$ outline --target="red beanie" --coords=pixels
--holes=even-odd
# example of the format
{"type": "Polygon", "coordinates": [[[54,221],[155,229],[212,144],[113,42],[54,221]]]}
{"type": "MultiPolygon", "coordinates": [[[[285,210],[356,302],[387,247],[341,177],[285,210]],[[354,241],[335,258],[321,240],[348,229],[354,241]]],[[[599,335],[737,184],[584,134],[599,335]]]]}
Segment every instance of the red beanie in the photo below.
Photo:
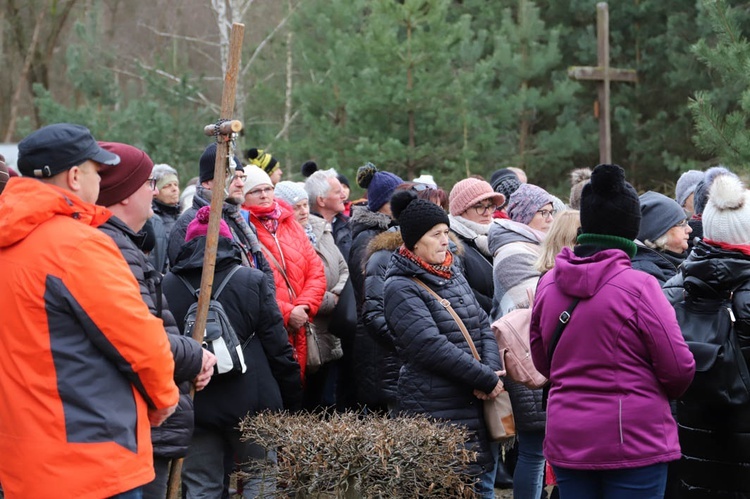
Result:
{"type": "Polygon", "coordinates": [[[107,151],[117,154],[121,159],[118,168],[106,168],[99,172],[101,179],[99,196],[96,204],[107,207],[114,205],[127,198],[141,188],[150,177],[154,164],[150,157],[143,151],[133,146],[121,143],[99,142],[100,147],[107,151]]]}
{"type": "MultiPolygon", "coordinates": [[[[203,206],[198,211],[195,218],[188,224],[185,239],[186,243],[196,237],[204,236],[207,234],[210,212],[210,206],[203,206]]],[[[232,234],[226,222],[221,218],[220,223],[219,235],[229,239],[233,239],[232,234]]]]}

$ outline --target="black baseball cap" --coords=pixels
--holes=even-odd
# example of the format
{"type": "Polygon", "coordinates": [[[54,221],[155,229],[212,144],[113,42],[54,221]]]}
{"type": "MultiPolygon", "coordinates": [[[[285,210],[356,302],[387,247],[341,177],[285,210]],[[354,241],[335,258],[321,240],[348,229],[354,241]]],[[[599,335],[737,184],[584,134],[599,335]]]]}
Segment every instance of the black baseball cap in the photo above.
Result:
{"type": "Polygon", "coordinates": [[[91,160],[104,165],[113,166],[119,164],[120,160],[119,156],[101,148],[87,127],[79,125],[66,123],[60,123],[43,127],[24,138],[18,145],[18,168],[22,175],[39,178],[48,178],[54,176],[86,161],[91,160]]]}

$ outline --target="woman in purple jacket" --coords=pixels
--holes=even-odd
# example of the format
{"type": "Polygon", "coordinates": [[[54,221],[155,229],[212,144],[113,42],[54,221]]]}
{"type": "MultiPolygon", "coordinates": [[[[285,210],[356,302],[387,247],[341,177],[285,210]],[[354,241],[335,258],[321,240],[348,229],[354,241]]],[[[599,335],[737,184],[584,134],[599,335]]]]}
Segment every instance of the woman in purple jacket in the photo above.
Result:
{"type": "Polygon", "coordinates": [[[633,269],[630,260],[636,251],[634,240],[638,234],[641,217],[637,192],[625,181],[623,169],[615,165],[599,165],[593,171],[590,184],[584,186],[581,203],[581,234],[573,251],[566,247],[557,257],[555,268],[540,280],[532,314],[531,343],[533,359],[539,371],[551,380],[547,413],[547,430],[543,453],[555,470],[562,499],[663,498],[669,462],[681,458],[676,424],[670,412],[668,399],[679,397],[689,386],[695,370],[694,359],[683,339],[673,310],[653,277],[633,269]],[[574,300],[578,300],[551,356],[550,349],[562,313],[570,309],[574,300]]]}

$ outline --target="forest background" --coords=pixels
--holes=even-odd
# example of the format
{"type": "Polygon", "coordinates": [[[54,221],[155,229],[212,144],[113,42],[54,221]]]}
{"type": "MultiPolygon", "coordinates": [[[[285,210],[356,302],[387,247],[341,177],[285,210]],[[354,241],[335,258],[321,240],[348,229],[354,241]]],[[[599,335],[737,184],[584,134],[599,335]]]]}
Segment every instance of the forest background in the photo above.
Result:
{"type": "MultiPolygon", "coordinates": [[[[569,171],[598,163],[597,84],[568,78],[568,66],[596,66],[596,0],[0,0],[0,40],[4,78],[0,79],[0,140],[13,143],[44,124],[66,121],[84,124],[101,140],[128,142],[146,150],[156,162],[167,162],[179,170],[184,181],[197,174],[200,154],[209,141],[201,130],[218,118],[231,22],[246,24],[236,115],[246,126],[237,142],[238,154],[253,146],[263,148],[280,160],[287,179],[300,180],[300,164],[313,159],[321,168],[333,167],[353,180],[357,167],[368,161],[408,179],[429,172],[445,188],[472,173],[488,177],[498,168],[516,166],[525,169],[530,180],[567,199],[569,171]]],[[[674,182],[684,170],[722,163],[744,173],[750,161],[750,50],[742,28],[750,28],[750,3],[738,0],[619,0],[610,2],[610,66],[637,69],[639,83],[611,83],[613,161],[625,167],[629,180],[640,190],[655,189],[672,195],[674,182]]]]}

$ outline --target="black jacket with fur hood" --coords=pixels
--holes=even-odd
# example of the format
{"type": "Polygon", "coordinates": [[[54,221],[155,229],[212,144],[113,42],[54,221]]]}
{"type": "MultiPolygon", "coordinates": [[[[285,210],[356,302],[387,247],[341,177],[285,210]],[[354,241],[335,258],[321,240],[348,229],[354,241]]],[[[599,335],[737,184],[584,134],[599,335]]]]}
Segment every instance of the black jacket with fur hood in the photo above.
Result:
{"type": "MultiPolygon", "coordinates": [[[[363,328],[358,328],[355,342],[361,346],[361,356],[358,360],[361,377],[359,384],[359,398],[369,405],[381,406],[386,405],[395,406],[397,399],[397,385],[400,368],[402,364],[396,352],[394,337],[386,322],[384,314],[384,288],[386,271],[392,255],[404,242],[397,226],[374,237],[367,246],[365,254],[365,268],[364,297],[362,307],[362,320],[363,328]]],[[[464,247],[452,232],[450,248],[455,257],[454,265],[463,272],[463,261],[464,247]]]]}

